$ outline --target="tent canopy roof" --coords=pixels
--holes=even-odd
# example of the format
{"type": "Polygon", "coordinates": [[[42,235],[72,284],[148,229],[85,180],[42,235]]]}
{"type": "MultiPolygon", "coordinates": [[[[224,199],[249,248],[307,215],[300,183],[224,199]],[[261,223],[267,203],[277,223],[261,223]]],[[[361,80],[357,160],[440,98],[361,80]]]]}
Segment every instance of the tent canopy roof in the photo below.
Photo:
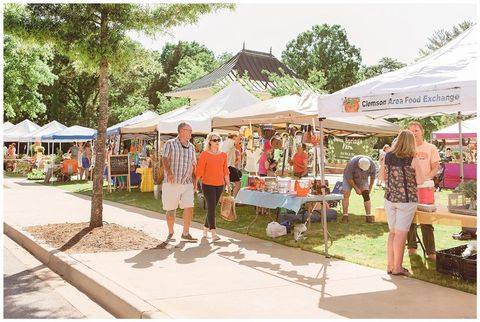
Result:
{"type": "Polygon", "coordinates": [[[477,57],[478,27],[476,24],[435,52],[413,64],[397,70],[371,78],[349,87],[319,98],[318,112],[321,117],[328,117],[349,116],[359,114],[382,117],[424,116],[476,110],[476,82],[478,71],[476,64],[477,57]],[[402,98],[402,102],[392,100],[402,98]],[[449,95],[458,96],[451,99],[449,95]],[[350,112],[345,112],[344,108],[350,112]]]}
{"type": "Polygon", "coordinates": [[[97,131],[93,129],[76,125],[69,127],[46,136],[42,136],[42,140],[65,141],[69,142],[76,141],[86,141],[94,139],[97,131]]]}
{"type": "Polygon", "coordinates": [[[40,140],[41,140],[42,136],[49,135],[64,129],[68,127],[56,121],[53,121],[49,123],[26,135],[21,138],[31,141],[40,140]]]}
{"type": "MultiPolygon", "coordinates": [[[[317,110],[318,94],[310,91],[305,91],[300,95],[289,95],[275,98],[244,107],[236,111],[223,116],[213,118],[212,125],[215,128],[226,128],[243,125],[254,124],[279,124],[283,123],[306,124],[312,124],[313,121],[318,127],[318,117],[317,110]]],[[[382,120],[375,120],[365,116],[358,116],[351,119],[337,118],[330,118],[322,121],[325,132],[337,135],[345,135],[356,133],[364,135],[369,134],[380,136],[396,135],[400,128],[395,124],[382,120]]]]}
{"type": "Polygon", "coordinates": [[[4,131],[9,129],[15,125],[8,121],[6,122],[4,122],[3,125],[3,129],[4,131]]]}
{"type": "Polygon", "coordinates": [[[157,131],[158,124],[160,120],[175,116],[182,113],[186,111],[188,107],[187,106],[183,106],[173,110],[143,121],[135,124],[124,126],[119,129],[122,134],[140,134],[149,133],[157,131]]]}
{"type": "Polygon", "coordinates": [[[23,136],[27,135],[37,129],[41,127],[40,126],[33,122],[27,119],[26,119],[21,122],[6,130],[4,130],[4,142],[27,142],[30,140],[23,139],[23,136]]]}
{"type": "Polygon", "coordinates": [[[141,114],[136,116],[107,128],[107,136],[111,136],[116,134],[120,132],[120,130],[122,127],[142,122],[146,120],[152,119],[159,116],[158,114],[152,111],[145,111],[141,114]]]}
{"type": "MultiPolygon", "coordinates": [[[[454,124],[440,130],[436,131],[432,133],[432,139],[459,140],[459,123],[454,124]]],[[[462,138],[476,138],[478,129],[478,121],[476,117],[462,122],[461,123],[462,138]]]]}
{"type": "Polygon", "coordinates": [[[243,107],[251,105],[260,101],[259,99],[245,89],[237,82],[234,82],[214,95],[203,101],[192,106],[182,113],[166,119],[162,119],[159,123],[159,131],[162,133],[176,133],[178,124],[183,121],[189,122],[192,125],[193,133],[200,133],[204,134],[210,132],[212,127],[212,118],[216,116],[220,116],[229,114],[243,107]]]}

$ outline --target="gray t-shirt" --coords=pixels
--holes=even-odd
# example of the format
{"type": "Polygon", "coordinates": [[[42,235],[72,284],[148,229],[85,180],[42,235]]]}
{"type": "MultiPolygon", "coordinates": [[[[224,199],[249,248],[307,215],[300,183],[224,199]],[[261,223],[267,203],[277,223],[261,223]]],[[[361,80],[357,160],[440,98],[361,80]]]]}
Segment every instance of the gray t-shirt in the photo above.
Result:
{"type": "Polygon", "coordinates": [[[353,179],[356,185],[361,186],[368,184],[368,177],[372,177],[373,180],[376,176],[376,167],[374,161],[368,156],[359,155],[352,158],[348,163],[344,171],[344,180],[353,179]],[[370,161],[370,166],[368,170],[364,171],[359,168],[358,164],[359,160],[364,157],[370,161]]]}

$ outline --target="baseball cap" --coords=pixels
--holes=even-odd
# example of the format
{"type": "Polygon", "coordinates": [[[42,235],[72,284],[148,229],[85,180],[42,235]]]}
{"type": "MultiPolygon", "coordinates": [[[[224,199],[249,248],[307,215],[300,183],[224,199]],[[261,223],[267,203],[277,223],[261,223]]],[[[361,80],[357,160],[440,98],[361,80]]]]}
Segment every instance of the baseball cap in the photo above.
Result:
{"type": "Polygon", "coordinates": [[[359,168],[364,171],[366,171],[368,170],[370,166],[370,162],[368,158],[364,157],[363,157],[359,159],[358,164],[359,168]]]}

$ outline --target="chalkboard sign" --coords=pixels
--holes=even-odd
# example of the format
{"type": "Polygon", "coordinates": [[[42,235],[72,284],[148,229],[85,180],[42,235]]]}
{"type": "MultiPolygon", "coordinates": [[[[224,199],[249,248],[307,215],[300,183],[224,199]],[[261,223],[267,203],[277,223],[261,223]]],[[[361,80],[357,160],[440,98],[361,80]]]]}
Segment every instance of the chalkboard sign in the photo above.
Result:
{"type": "Polygon", "coordinates": [[[129,159],[128,155],[113,155],[111,156],[110,157],[110,165],[109,163],[110,171],[110,175],[113,176],[128,175],[129,173],[129,159]]]}
{"type": "Polygon", "coordinates": [[[127,180],[127,187],[129,192],[130,190],[130,159],[128,154],[124,155],[113,155],[109,156],[108,161],[108,191],[111,192],[111,185],[112,177],[125,176],[127,180]]]}

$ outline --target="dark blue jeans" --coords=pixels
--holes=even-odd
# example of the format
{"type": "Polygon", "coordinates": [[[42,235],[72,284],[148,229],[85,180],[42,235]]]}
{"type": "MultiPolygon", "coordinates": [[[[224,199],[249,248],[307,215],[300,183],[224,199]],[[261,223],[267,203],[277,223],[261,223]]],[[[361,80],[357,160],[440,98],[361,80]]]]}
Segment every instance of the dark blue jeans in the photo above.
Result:
{"type": "Polygon", "coordinates": [[[217,186],[202,184],[202,192],[204,196],[206,202],[207,214],[205,221],[204,226],[210,229],[216,229],[215,210],[218,203],[220,197],[224,189],[224,185],[217,186]]]}

